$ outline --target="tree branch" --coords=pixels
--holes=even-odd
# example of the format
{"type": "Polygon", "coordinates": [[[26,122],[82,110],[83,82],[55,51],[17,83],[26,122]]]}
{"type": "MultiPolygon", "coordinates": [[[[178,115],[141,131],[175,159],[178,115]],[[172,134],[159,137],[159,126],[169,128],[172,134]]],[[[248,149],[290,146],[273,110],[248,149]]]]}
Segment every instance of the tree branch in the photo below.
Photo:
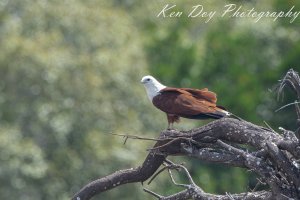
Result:
{"type": "Polygon", "coordinates": [[[186,168],[182,165],[170,165],[169,168],[169,173],[172,181],[174,185],[184,187],[187,189],[181,191],[177,193],[166,197],[158,194],[145,188],[143,190],[160,200],[179,200],[177,199],[183,200],[187,199],[204,200],[210,200],[214,199],[223,200],[242,200],[249,199],[247,200],[264,199],[270,199],[271,195],[271,193],[266,191],[255,192],[236,194],[217,195],[206,193],[199,187],[195,184],[190,174],[186,168]],[[188,178],[190,184],[182,184],[176,183],[174,179],[170,170],[171,169],[177,169],[179,168],[183,169],[188,178]]]}
{"type": "MultiPolygon", "coordinates": [[[[114,173],[105,177],[93,181],[82,188],[78,193],[74,195],[73,200],[87,200],[100,193],[106,191],[123,184],[138,182],[143,182],[152,176],[155,172],[158,169],[165,159],[164,155],[149,153],[144,162],[142,166],[132,169],[121,170],[114,173]]],[[[160,145],[160,142],[157,142],[157,145],[160,145]]]]}
{"type": "MultiPolygon", "coordinates": [[[[122,170],[92,182],[83,187],[73,198],[73,200],[86,200],[95,195],[123,184],[145,181],[153,175],[161,165],[167,156],[182,155],[193,156],[205,161],[214,163],[216,162],[232,166],[244,167],[254,171],[266,181],[273,192],[279,192],[284,195],[291,196],[291,189],[285,188],[275,169],[277,165],[276,160],[272,160],[273,156],[262,152],[270,150],[265,148],[267,143],[271,142],[278,148],[285,142],[290,141],[272,130],[244,121],[228,118],[224,118],[212,122],[202,127],[187,131],[166,130],[162,132],[156,143],[141,166],[133,169],[122,170]],[[253,152],[249,150],[245,151],[239,148],[238,144],[244,144],[257,150],[253,152]],[[237,147],[231,146],[226,146],[226,142],[235,143],[237,147]]],[[[286,170],[286,178],[295,175],[293,170],[286,170]]],[[[278,151],[281,152],[280,148],[278,151]]]]}

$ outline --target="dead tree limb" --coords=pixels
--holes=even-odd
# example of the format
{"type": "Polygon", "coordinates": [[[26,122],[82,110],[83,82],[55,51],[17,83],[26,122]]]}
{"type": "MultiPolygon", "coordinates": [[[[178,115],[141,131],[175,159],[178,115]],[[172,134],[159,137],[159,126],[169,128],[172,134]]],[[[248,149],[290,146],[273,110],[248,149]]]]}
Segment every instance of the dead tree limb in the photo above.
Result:
{"type": "Polygon", "coordinates": [[[166,197],[158,194],[145,188],[144,189],[145,192],[147,192],[155,197],[160,200],[176,200],[180,199],[181,200],[194,199],[209,200],[213,199],[224,200],[233,200],[231,199],[237,200],[241,199],[242,200],[253,200],[258,199],[267,198],[271,196],[270,192],[266,192],[264,191],[247,193],[235,194],[217,195],[206,193],[198,186],[194,183],[193,179],[190,174],[188,170],[182,165],[169,165],[169,170],[170,177],[174,185],[182,187],[187,189],[181,191],[177,193],[166,197]],[[179,168],[183,169],[187,176],[189,181],[189,184],[182,184],[176,183],[176,182],[173,177],[170,169],[177,169],[179,168]]]}
{"type": "MultiPolygon", "coordinates": [[[[167,140],[158,141],[154,147],[149,153],[143,164],[137,168],[118,171],[110,175],[94,181],[84,187],[72,198],[75,200],[84,200],[89,199],[95,195],[123,184],[137,182],[143,182],[152,176],[161,165],[167,156],[178,155],[195,157],[208,162],[217,162],[232,166],[242,167],[251,170],[255,172],[269,185],[270,191],[261,191],[257,193],[247,193],[248,196],[256,195],[258,199],[273,199],[275,195],[280,195],[292,198],[299,198],[299,189],[300,171],[293,162],[294,156],[292,160],[283,154],[285,150],[280,149],[280,145],[285,142],[290,142],[299,149],[299,141],[292,142],[281,135],[263,127],[244,121],[228,118],[218,120],[214,121],[202,127],[184,132],[174,130],[170,131],[167,130],[162,132],[160,138],[167,140]],[[255,149],[255,151],[246,151],[241,148],[231,146],[230,142],[236,145],[245,144],[255,149]]],[[[215,194],[215,198],[210,194],[210,199],[229,199],[215,194]]],[[[236,199],[244,195],[234,195],[236,199]]],[[[290,149],[292,156],[297,154],[290,149]]]]}

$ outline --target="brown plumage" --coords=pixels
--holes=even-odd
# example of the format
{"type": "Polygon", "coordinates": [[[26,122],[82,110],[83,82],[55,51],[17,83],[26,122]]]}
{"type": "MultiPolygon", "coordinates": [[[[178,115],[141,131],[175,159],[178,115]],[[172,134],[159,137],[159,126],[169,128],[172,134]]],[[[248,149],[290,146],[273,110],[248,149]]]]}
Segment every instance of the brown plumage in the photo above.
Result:
{"type": "Polygon", "coordinates": [[[218,119],[230,114],[226,111],[225,111],[223,107],[216,105],[217,99],[216,94],[210,91],[206,88],[199,90],[200,89],[182,88],[176,88],[166,87],[160,84],[157,80],[150,76],[145,76],[142,80],[147,90],[148,95],[154,106],[161,110],[167,114],[168,124],[168,129],[175,122],[179,122],[180,117],[191,119],[218,119]]]}

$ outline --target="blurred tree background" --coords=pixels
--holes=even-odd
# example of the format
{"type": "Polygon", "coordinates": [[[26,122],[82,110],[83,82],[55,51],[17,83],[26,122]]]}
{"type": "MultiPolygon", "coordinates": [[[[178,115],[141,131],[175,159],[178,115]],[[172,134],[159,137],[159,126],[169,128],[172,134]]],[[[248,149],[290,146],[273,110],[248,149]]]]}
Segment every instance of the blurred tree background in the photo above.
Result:
{"type": "MultiPolygon", "coordinates": [[[[152,137],[158,135],[167,125],[164,114],[152,107],[147,98],[143,87],[139,82],[143,75],[152,74],[167,85],[179,87],[208,88],[218,93],[219,103],[235,114],[249,121],[263,125],[264,120],[275,129],[280,126],[291,130],[295,129],[295,114],[292,106],[276,113],[275,109],[294,100],[288,93],[283,100],[276,101],[276,93],[269,91],[274,89],[277,82],[290,67],[300,71],[299,59],[300,53],[300,17],[290,24],[288,18],[281,18],[274,22],[272,19],[263,19],[256,23],[250,18],[215,18],[207,24],[202,18],[190,19],[184,17],[173,19],[155,17],[168,1],[125,0],[103,1],[89,1],[71,0],[66,1],[24,0],[0,0],[0,7],[0,198],[29,200],[48,199],[67,199],[85,184],[98,177],[104,176],[118,169],[133,167],[141,164],[147,152],[145,147],[151,147],[152,143],[139,141],[128,141],[124,146],[121,138],[109,135],[108,133],[125,133],[152,137]]],[[[195,160],[176,158],[176,160],[185,161],[198,184],[208,192],[241,192],[253,187],[256,181],[252,173],[239,169],[231,169],[220,166],[211,165],[195,160]]],[[[225,1],[221,4],[218,0],[208,1],[200,1],[207,10],[221,11],[226,3],[237,3],[247,9],[254,7],[258,10],[287,10],[294,5],[294,10],[300,11],[300,3],[296,0],[277,0],[225,1]]],[[[105,193],[97,198],[102,199],[152,199],[143,192],[139,184],[123,186],[105,193]]],[[[166,175],[150,185],[151,189],[166,194],[176,191],[166,175]]],[[[185,120],[175,128],[186,129],[202,125],[207,122],[185,120]]],[[[200,4],[197,0],[185,2],[173,0],[179,9],[189,11],[193,5],[200,4]]]]}

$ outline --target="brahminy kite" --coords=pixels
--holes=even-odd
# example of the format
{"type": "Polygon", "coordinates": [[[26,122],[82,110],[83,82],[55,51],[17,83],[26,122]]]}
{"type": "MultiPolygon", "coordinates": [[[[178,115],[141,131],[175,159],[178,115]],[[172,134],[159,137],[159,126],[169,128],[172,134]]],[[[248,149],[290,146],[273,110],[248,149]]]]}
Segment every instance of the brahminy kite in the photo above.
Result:
{"type": "Polygon", "coordinates": [[[170,129],[170,124],[172,127],[174,122],[179,122],[180,117],[191,119],[217,119],[231,115],[223,107],[216,105],[217,97],[216,99],[216,94],[210,91],[206,88],[202,89],[182,88],[178,88],[168,87],[162,84],[153,77],[148,75],[142,78],[141,83],[145,86],[148,97],[155,107],[166,113],[168,122],[168,129],[170,129]]]}

